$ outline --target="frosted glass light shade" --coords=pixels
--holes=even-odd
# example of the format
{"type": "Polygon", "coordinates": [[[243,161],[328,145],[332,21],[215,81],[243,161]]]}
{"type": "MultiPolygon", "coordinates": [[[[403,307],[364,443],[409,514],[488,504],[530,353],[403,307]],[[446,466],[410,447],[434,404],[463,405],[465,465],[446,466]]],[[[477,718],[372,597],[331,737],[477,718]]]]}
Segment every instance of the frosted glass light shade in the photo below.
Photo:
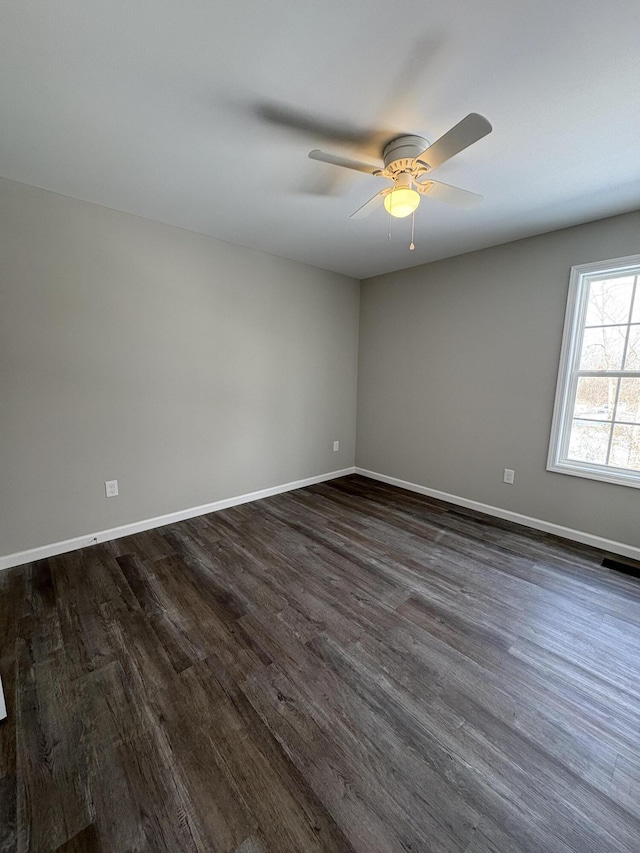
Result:
{"type": "Polygon", "coordinates": [[[397,218],[403,218],[411,214],[418,206],[420,202],[420,196],[418,192],[412,189],[404,187],[400,187],[395,189],[384,198],[384,207],[391,215],[397,218]]]}

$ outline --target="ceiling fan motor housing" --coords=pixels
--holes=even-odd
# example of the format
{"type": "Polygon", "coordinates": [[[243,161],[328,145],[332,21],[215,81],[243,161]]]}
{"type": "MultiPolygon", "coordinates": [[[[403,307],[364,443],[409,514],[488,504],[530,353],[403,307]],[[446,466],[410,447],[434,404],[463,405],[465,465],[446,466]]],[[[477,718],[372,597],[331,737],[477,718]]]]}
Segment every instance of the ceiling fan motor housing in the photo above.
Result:
{"type": "Polygon", "coordinates": [[[408,169],[411,165],[413,161],[429,147],[429,141],[423,137],[415,135],[405,135],[393,139],[386,145],[383,151],[383,158],[386,169],[395,173],[408,169]]]}

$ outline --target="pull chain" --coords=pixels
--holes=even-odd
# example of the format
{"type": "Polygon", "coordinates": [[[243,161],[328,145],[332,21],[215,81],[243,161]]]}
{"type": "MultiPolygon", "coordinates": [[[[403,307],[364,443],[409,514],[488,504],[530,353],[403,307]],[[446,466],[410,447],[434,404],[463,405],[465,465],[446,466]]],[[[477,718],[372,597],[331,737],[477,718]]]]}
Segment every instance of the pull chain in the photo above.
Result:
{"type": "Polygon", "coordinates": [[[389,210],[388,215],[388,239],[390,242],[391,238],[391,213],[389,210]]]}
{"type": "Polygon", "coordinates": [[[411,242],[409,248],[412,252],[415,248],[414,239],[415,213],[415,210],[412,213],[412,223],[411,242]]]}

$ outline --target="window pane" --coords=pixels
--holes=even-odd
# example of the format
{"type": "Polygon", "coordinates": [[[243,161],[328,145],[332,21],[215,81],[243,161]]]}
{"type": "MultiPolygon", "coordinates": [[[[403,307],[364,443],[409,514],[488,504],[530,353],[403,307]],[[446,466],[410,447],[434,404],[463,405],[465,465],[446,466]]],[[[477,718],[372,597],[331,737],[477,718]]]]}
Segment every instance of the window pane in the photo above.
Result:
{"type": "Polygon", "coordinates": [[[585,329],[580,364],[580,370],[620,370],[622,366],[622,361],[625,339],[628,326],[615,326],[606,328],[585,329]]]}
{"type": "Polygon", "coordinates": [[[634,301],[631,322],[640,323],[640,280],[636,286],[636,293],[634,301]]]}
{"type": "Polygon", "coordinates": [[[629,319],[634,276],[625,276],[619,278],[591,281],[589,288],[589,296],[586,320],[586,326],[627,323],[629,319]]]}
{"type": "Polygon", "coordinates": [[[616,420],[621,421],[640,423],[640,379],[636,378],[630,378],[628,379],[621,379],[619,399],[616,414],[616,420]]]}
{"type": "Polygon", "coordinates": [[[640,326],[631,326],[629,333],[629,340],[626,358],[625,361],[625,370],[640,370],[640,326]]]}
{"type": "Polygon", "coordinates": [[[604,423],[597,423],[581,420],[573,420],[568,453],[568,458],[577,461],[591,462],[601,464],[606,464],[606,459],[611,425],[604,423]]]}
{"type": "Polygon", "coordinates": [[[636,470],[640,470],[640,426],[624,426],[616,425],[614,428],[610,458],[610,464],[618,467],[636,470]]]}
{"type": "Polygon", "coordinates": [[[578,379],[576,398],[574,410],[574,417],[582,419],[592,419],[600,421],[612,419],[618,380],[619,379],[595,377],[582,377],[578,379]]]}

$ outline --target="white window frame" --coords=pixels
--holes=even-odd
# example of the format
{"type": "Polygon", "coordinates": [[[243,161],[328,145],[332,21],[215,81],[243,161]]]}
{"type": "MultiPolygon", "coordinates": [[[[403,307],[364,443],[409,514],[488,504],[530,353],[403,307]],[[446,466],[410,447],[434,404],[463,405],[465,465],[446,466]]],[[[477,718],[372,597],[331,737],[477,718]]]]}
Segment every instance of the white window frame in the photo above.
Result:
{"type": "MultiPolygon", "coordinates": [[[[614,466],[571,460],[567,458],[578,376],[590,282],[592,278],[617,277],[632,274],[640,275],[640,255],[626,257],[573,266],[571,270],[569,291],[565,316],[564,328],[547,466],[549,471],[640,488],[640,471],[619,468],[614,466]]],[[[640,377],[640,371],[625,371],[624,375],[629,378],[640,377]]],[[[600,372],[596,375],[617,376],[619,372],[600,372]]],[[[640,280],[636,286],[636,302],[640,297],[640,280]]]]}

